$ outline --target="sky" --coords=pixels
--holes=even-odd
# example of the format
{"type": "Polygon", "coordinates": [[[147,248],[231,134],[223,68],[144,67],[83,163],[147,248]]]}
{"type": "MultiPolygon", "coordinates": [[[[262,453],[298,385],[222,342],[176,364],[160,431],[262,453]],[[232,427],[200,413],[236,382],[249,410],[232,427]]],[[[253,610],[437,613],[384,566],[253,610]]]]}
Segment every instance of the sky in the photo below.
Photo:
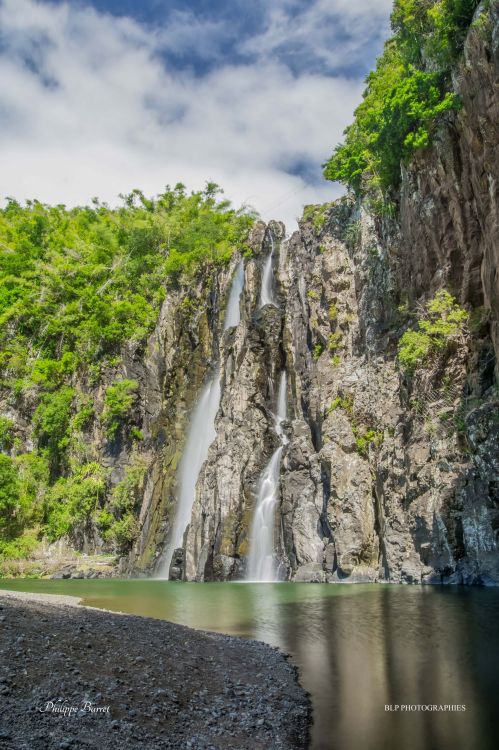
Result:
{"type": "Polygon", "coordinates": [[[235,205],[251,205],[266,219],[282,219],[290,231],[304,204],[329,201],[341,193],[341,188],[323,179],[321,167],[342,135],[362,94],[364,77],[372,67],[389,32],[390,0],[98,0],[0,0],[0,197],[35,198],[50,203],[85,204],[95,197],[116,206],[119,194],[138,188],[148,195],[160,193],[165,186],[183,182],[190,189],[201,189],[208,180],[218,183],[235,205]]]}

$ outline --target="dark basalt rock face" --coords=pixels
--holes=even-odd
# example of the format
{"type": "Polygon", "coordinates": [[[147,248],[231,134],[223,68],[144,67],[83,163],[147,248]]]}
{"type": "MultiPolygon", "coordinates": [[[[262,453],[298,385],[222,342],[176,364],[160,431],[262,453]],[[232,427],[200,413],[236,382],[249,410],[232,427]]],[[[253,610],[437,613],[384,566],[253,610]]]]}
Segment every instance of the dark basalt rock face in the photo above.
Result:
{"type": "Polygon", "coordinates": [[[497,152],[499,140],[499,40],[498,36],[499,6],[493,1],[470,31],[465,48],[464,60],[454,72],[454,88],[463,106],[437,134],[433,146],[419,155],[404,174],[400,206],[400,232],[406,247],[413,247],[410,253],[401,248],[402,257],[396,273],[398,285],[415,298],[428,295],[447,284],[462,302],[468,302],[477,307],[484,304],[491,312],[491,332],[497,357],[499,343],[497,321],[499,317],[499,277],[496,272],[499,262],[498,165],[497,152]],[[491,20],[490,26],[484,22],[488,13],[491,20]]]}

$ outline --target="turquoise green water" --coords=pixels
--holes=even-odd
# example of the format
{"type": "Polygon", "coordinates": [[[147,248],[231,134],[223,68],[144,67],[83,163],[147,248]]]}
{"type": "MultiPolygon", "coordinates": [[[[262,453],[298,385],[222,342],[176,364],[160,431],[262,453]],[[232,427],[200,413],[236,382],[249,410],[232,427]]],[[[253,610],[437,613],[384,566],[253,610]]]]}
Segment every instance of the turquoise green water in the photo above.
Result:
{"type": "Polygon", "coordinates": [[[301,683],[311,693],[314,715],[312,750],[488,750],[497,747],[495,734],[499,701],[499,590],[430,587],[321,585],[301,584],[191,584],[144,580],[0,581],[0,588],[81,596],[92,606],[160,618],[198,628],[255,638],[279,647],[290,654],[300,670],[301,683]],[[466,711],[384,710],[386,706],[465,705],[466,711]]]}

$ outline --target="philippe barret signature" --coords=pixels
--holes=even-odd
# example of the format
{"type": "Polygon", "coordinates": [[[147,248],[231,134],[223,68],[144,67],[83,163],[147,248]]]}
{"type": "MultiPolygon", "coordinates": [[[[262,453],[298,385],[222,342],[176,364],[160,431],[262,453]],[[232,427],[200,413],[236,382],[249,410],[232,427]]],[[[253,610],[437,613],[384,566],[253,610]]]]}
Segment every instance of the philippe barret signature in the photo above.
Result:
{"type": "Polygon", "coordinates": [[[57,701],[58,702],[48,701],[42,706],[37,708],[40,713],[47,713],[60,714],[67,717],[88,714],[99,714],[110,715],[110,706],[98,706],[89,701],[82,701],[81,705],[79,706],[70,705],[65,702],[57,701]]]}

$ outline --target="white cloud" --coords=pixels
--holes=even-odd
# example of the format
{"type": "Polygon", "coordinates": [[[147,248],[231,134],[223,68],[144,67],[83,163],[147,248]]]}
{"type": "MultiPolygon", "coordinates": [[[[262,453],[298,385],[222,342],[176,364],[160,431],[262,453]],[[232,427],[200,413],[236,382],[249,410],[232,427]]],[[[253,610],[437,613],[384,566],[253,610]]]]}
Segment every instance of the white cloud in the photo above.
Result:
{"type": "MultiPolygon", "coordinates": [[[[48,4],[31,0],[0,0],[0,27],[7,45],[0,54],[0,196],[11,195],[20,199],[35,197],[47,202],[86,203],[94,194],[114,205],[118,194],[139,187],[151,195],[180,180],[196,190],[209,179],[218,182],[235,203],[250,202],[267,218],[276,217],[292,223],[304,203],[330,200],[339,191],[332,185],[313,186],[284,171],[292,161],[322,163],[338,140],[360,96],[361,81],[318,74],[294,74],[271,53],[276,38],[271,21],[268,31],[254,41],[254,50],[261,46],[255,62],[236,66],[225,60],[204,77],[196,77],[191,71],[168,69],[161,54],[165,48],[186,52],[194,33],[209,52],[218,50],[217,36],[227,32],[214,22],[193,22],[191,16],[176,14],[167,28],[150,30],[127,18],[117,19],[89,8],[48,4]]],[[[321,14],[333,5],[356,17],[346,0],[320,1],[312,3],[307,22],[310,34],[316,34],[321,14]]],[[[276,6],[284,14],[285,1],[276,6]]]]}
{"type": "Polygon", "coordinates": [[[369,46],[378,46],[387,35],[389,25],[388,21],[393,0],[340,0],[314,0],[304,3],[300,0],[274,0],[268,13],[267,26],[265,32],[245,42],[242,49],[260,56],[274,58],[278,55],[291,62],[293,57],[299,60],[305,58],[314,59],[329,71],[356,64],[369,53],[369,46]]]}

